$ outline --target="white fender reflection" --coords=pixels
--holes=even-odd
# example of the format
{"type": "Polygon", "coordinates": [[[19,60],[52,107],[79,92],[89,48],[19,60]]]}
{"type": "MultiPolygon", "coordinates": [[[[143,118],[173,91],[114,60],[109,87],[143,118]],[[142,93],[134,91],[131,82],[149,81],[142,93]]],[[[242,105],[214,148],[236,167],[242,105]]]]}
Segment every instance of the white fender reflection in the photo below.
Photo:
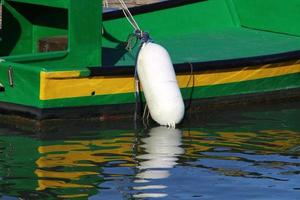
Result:
{"type": "Polygon", "coordinates": [[[135,183],[144,185],[134,187],[135,190],[139,191],[139,193],[134,195],[134,197],[164,197],[168,195],[164,193],[148,193],[143,191],[150,189],[163,189],[168,187],[164,185],[157,185],[151,184],[151,180],[168,178],[170,175],[170,171],[168,170],[176,166],[178,160],[178,156],[184,153],[184,149],[181,147],[181,143],[182,131],[178,129],[172,129],[165,127],[157,127],[151,129],[149,133],[149,137],[142,139],[143,145],[140,146],[145,150],[145,154],[137,156],[137,158],[140,162],[138,167],[139,171],[136,175],[135,183]]]}

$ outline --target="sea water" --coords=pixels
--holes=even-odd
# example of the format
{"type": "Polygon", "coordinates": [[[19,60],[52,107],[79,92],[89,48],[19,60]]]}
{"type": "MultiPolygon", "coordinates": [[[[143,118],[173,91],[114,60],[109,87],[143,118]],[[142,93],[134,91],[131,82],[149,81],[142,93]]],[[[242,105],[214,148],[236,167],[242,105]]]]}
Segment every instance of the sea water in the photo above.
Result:
{"type": "Polygon", "coordinates": [[[101,199],[105,200],[124,199],[228,199],[232,200],[253,199],[273,199],[286,199],[293,200],[300,199],[300,103],[248,107],[190,115],[188,119],[176,129],[170,129],[152,124],[148,127],[144,126],[135,127],[131,120],[107,122],[99,122],[93,125],[80,126],[76,123],[48,129],[44,132],[34,133],[2,126],[0,130],[0,191],[1,199],[101,199]]]}

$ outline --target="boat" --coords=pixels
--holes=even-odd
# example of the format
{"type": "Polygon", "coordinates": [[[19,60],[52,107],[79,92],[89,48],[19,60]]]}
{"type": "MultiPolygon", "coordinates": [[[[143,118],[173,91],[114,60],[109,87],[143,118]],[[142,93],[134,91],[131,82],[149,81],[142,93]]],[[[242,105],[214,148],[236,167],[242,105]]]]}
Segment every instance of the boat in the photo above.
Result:
{"type": "MultiPolygon", "coordinates": [[[[1,114],[12,114],[38,120],[62,118],[77,118],[97,116],[102,119],[118,116],[132,115],[136,109],[136,90],[134,86],[135,62],[140,44],[132,36],[133,30],[122,10],[112,10],[108,12],[102,12],[102,0],[55,0],[3,0],[0,52],[0,102],[1,114]]],[[[279,0],[171,0],[135,7],[129,9],[136,21],[144,31],[148,32],[152,40],[166,48],[170,54],[184,101],[188,110],[197,111],[205,109],[234,106],[241,104],[299,100],[300,75],[300,14],[297,9],[300,5],[299,0],[290,0],[289,3],[279,0]]]]}

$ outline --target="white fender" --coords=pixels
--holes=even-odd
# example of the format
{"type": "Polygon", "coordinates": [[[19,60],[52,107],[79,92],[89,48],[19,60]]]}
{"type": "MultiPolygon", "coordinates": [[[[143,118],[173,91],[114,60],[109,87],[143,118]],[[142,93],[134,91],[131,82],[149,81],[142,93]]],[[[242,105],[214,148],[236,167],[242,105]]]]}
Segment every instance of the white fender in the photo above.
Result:
{"type": "Polygon", "coordinates": [[[149,42],[143,44],[139,53],[137,61],[137,69],[139,78],[141,83],[151,116],[155,121],[161,125],[174,126],[178,123],[183,119],[185,109],[184,104],[180,90],[177,81],[175,72],[169,55],[167,51],[160,45],[149,42]]]}

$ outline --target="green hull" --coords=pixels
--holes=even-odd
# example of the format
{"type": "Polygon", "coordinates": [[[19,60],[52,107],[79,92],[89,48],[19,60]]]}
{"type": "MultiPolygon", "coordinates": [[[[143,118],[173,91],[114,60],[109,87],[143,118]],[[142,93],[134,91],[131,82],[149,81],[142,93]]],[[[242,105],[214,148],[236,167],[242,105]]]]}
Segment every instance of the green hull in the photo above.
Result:
{"type": "MultiPolygon", "coordinates": [[[[1,39],[0,46],[0,107],[3,112],[26,113],[38,119],[87,114],[133,114],[135,102],[133,73],[137,47],[128,52],[125,48],[128,36],[133,31],[120,10],[102,14],[100,9],[101,1],[95,0],[74,2],[67,0],[53,1],[15,0],[4,0],[3,25],[0,35],[1,39]]],[[[298,96],[300,85],[300,27],[299,23],[300,15],[295,9],[300,4],[297,0],[293,0],[286,4],[281,1],[214,0],[202,1],[183,1],[175,0],[131,9],[141,27],[147,31],[156,42],[166,47],[171,56],[183,96],[187,103],[196,102],[203,107],[225,103],[243,103],[261,100],[273,100],[298,96]]]]}

